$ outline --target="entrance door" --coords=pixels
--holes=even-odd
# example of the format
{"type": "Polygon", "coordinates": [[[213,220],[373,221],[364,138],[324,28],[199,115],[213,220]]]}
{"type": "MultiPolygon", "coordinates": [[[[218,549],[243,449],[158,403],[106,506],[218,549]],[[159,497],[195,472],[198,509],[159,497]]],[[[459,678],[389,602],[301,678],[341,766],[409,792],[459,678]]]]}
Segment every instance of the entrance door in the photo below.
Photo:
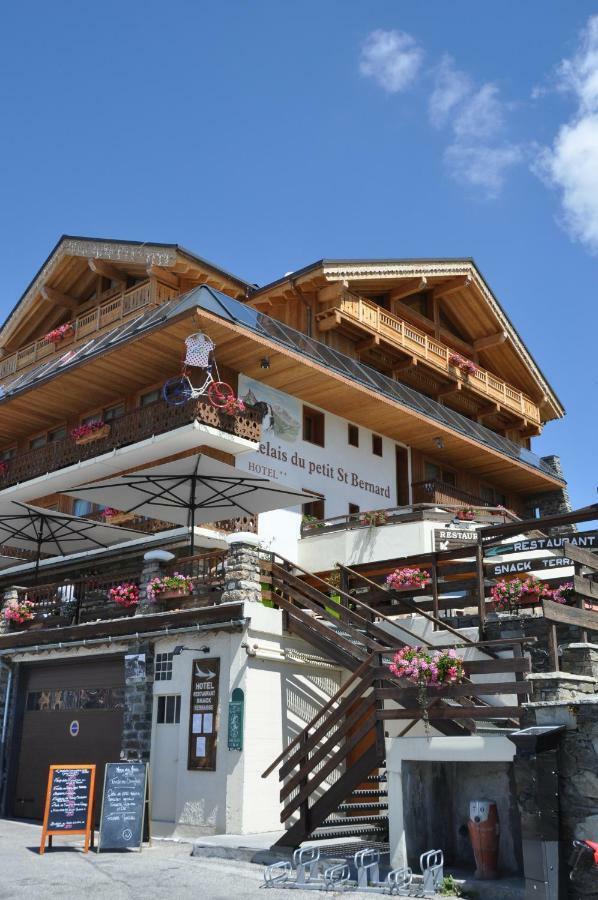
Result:
{"type": "Polygon", "coordinates": [[[122,655],[96,659],[87,658],[74,662],[36,665],[28,666],[24,674],[23,722],[12,813],[17,817],[42,819],[49,767],[53,764],[97,764],[95,816],[98,822],[105,763],[119,761],[123,726],[124,670],[122,655]]]}
{"type": "Polygon", "coordinates": [[[153,821],[174,822],[176,814],[177,779],[179,756],[180,706],[182,697],[177,694],[155,696],[154,719],[155,724],[151,774],[152,784],[151,796],[152,800],[152,817],[153,821]]]}
{"type": "Polygon", "coordinates": [[[409,504],[409,452],[407,448],[396,445],[396,470],[397,492],[397,506],[405,506],[409,504]]]}

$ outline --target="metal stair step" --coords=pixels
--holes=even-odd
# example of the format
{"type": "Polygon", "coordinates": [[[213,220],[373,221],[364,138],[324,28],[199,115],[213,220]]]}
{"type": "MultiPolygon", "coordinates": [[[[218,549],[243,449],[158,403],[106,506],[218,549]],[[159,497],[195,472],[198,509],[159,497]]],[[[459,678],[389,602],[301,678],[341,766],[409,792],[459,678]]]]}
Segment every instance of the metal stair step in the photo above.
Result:
{"type": "Polygon", "coordinates": [[[352,792],[350,796],[351,800],[355,799],[356,800],[363,798],[363,799],[373,797],[388,797],[388,791],[384,789],[357,789],[352,792]]]}
{"type": "Polygon", "coordinates": [[[368,776],[365,781],[369,783],[378,782],[386,782],[387,780],[386,772],[379,774],[373,774],[368,776]]]}
{"type": "Polygon", "coordinates": [[[375,827],[387,826],[388,822],[388,815],[370,815],[346,817],[336,817],[336,815],[332,815],[325,820],[321,827],[328,828],[335,827],[348,826],[352,827],[360,825],[371,825],[375,827]]]}
{"type": "Polygon", "coordinates": [[[338,806],[338,812],[365,812],[368,810],[388,810],[388,804],[386,801],[374,800],[370,802],[346,802],[338,806]]]}
{"type": "Polygon", "coordinates": [[[377,835],[386,837],[388,828],[384,825],[377,826],[371,825],[364,825],[362,826],[339,826],[335,827],[321,826],[311,833],[310,840],[315,840],[348,837],[356,837],[366,835],[377,835]]]}

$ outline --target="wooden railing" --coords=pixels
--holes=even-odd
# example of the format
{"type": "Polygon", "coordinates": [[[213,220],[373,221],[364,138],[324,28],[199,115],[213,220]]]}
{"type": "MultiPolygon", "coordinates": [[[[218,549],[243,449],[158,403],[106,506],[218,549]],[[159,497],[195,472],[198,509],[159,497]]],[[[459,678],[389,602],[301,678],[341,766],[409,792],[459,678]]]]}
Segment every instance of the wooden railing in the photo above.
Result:
{"type": "Polygon", "coordinates": [[[500,508],[489,503],[479,496],[466,491],[456,486],[434,479],[428,479],[412,483],[414,503],[428,503],[433,502],[441,505],[450,504],[463,508],[465,506],[477,509],[493,509],[502,512],[500,508]]]}
{"type": "MultiPolygon", "coordinates": [[[[110,599],[110,588],[125,582],[139,585],[139,576],[123,574],[117,575],[81,577],[37,586],[17,588],[19,600],[28,600],[34,604],[34,621],[29,627],[44,628],[60,627],[105,619],[111,619],[134,615],[135,607],[123,607],[110,599]]],[[[16,626],[19,631],[21,626],[16,626]]]]}
{"type": "Polygon", "coordinates": [[[31,479],[79,462],[156,435],[165,433],[196,420],[228,433],[259,442],[261,433],[261,415],[250,408],[230,416],[215,408],[205,399],[189,400],[182,406],[172,406],[161,400],[149,406],[135,410],[111,421],[109,434],[90,443],[79,445],[69,438],[54,442],[18,455],[9,460],[7,470],[0,478],[0,488],[31,479]]]}
{"type": "Polygon", "coordinates": [[[344,317],[361,325],[378,335],[382,335],[391,342],[434,368],[447,374],[487,398],[514,410],[523,417],[537,424],[541,423],[540,413],[537,404],[523,393],[486,370],[479,367],[471,374],[464,373],[449,362],[454,350],[374,303],[356,296],[345,295],[339,300],[337,305],[318,313],[317,318],[323,331],[333,326],[329,323],[338,322],[344,317]]]}
{"type": "Polygon", "coordinates": [[[22,348],[16,352],[0,360],[0,381],[36,363],[56,354],[62,354],[75,349],[78,342],[92,334],[98,333],[112,325],[136,313],[151,303],[161,303],[178,294],[177,290],[158,282],[152,295],[152,285],[148,281],[117,294],[106,301],[72,320],[71,324],[73,329],[72,336],[55,343],[40,339],[22,348]]]}

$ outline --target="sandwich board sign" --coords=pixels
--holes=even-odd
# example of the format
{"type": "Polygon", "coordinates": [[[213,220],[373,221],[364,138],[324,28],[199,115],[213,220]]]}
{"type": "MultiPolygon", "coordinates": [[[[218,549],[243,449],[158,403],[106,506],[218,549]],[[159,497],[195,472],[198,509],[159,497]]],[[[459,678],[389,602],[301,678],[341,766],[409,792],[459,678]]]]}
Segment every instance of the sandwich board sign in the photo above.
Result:
{"type": "Polygon", "coordinates": [[[45,853],[46,838],[51,848],[53,835],[68,834],[80,834],[85,835],[84,852],[88,852],[89,846],[93,846],[93,804],[96,769],[95,764],[81,764],[77,765],[50,765],[40,848],[40,855],[45,853]]]}
{"type": "Polygon", "coordinates": [[[105,850],[121,850],[136,849],[141,850],[144,837],[145,826],[147,826],[147,840],[149,840],[149,813],[148,766],[143,762],[119,762],[106,764],[98,845],[98,852],[105,850]]]}

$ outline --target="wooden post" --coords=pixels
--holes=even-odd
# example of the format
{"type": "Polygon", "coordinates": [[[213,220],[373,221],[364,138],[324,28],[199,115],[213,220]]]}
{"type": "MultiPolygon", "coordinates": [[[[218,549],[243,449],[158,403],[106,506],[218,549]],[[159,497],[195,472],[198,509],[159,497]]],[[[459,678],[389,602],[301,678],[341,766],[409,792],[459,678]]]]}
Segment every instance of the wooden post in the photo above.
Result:
{"type": "MultiPolygon", "coordinates": [[[[577,598],[576,605],[579,609],[585,609],[585,602],[583,596],[579,595],[577,598]]],[[[574,562],[574,572],[575,576],[581,576],[581,572],[582,566],[579,562],[574,562]]],[[[586,644],[588,640],[588,634],[587,630],[583,629],[581,631],[581,641],[586,644]]]]}
{"type": "MultiPolygon", "coordinates": [[[[431,571],[433,599],[433,610],[434,620],[438,619],[439,615],[438,579],[437,562],[437,555],[434,554],[431,571]]],[[[434,621],[433,626],[433,630],[435,631],[439,629],[437,621],[434,621]]]]}
{"type": "Polygon", "coordinates": [[[485,608],[485,590],[484,577],[483,554],[482,539],[481,534],[478,530],[478,542],[476,548],[476,569],[478,596],[478,604],[479,626],[480,639],[483,640],[485,636],[486,613],[485,608]]]}
{"type": "MultiPolygon", "coordinates": [[[[301,745],[303,752],[299,761],[299,768],[304,770],[305,774],[299,784],[298,789],[300,793],[308,785],[308,779],[307,775],[308,769],[307,765],[308,759],[308,752],[306,748],[309,738],[309,731],[306,727],[301,736],[301,745]]],[[[309,794],[305,798],[301,803],[299,809],[299,817],[306,837],[309,833],[309,794]]]]}
{"type": "Polygon", "coordinates": [[[559,669],[558,647],[556,625],[550,622],[548,630],[548,641],[549,657],[553,667],[552,671],[558,672],[559,669]]]}

